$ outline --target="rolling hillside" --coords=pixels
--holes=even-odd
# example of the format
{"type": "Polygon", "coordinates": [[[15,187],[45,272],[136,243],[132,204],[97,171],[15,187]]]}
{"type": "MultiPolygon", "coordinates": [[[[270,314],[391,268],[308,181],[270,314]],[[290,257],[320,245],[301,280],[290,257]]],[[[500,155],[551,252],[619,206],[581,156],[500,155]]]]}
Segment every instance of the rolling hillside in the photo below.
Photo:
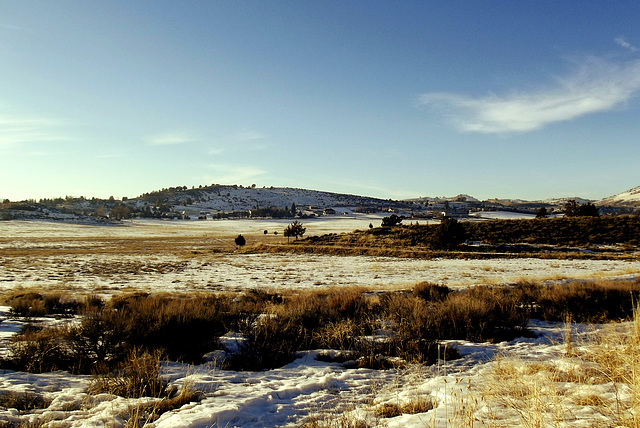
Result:
{"type": "Polygon", "coordinates": [[[275,207],[281,209],[290,208],[293,203],[300,209],[306,209],[310,207],[329,208],[369,208],[381,211],[389,208],[400,209],[410,209],[414,205],[410,202],[386,200],[370,197],[293,188],[271,187],[245,187],[233,185],[214,185],[210,186],[190,189],[180,187],[167,189],[142,195],[134,200],[128,200],[137,204],[155,204],[159,201],[175,207],[174,210],[184,210],[188,212],[205,211],[219,212],[246,211],[264,208],[275,207]]]}
{"type": "Polygon", "coordinates": [[[640,186],[638,186],[621,193],[605,198],[597,202],[596,205],[606,206],[629,207],[640,207],[640,186]]]}

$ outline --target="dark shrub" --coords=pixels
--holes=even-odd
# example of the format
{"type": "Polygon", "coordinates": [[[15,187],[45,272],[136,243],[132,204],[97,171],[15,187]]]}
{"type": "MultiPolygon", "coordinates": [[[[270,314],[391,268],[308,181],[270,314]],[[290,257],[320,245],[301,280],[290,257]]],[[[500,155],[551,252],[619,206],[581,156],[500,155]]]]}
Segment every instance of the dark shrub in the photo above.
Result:
{"type": "Polygon", "coordinates": [[[413,295],[421,298],[427,301],[441,301],[445,299],[449,294],[451,290],[446,286],[441,286],[433,283],[427,282],[420,282],[414,286],[413,291],[413,295]]]}

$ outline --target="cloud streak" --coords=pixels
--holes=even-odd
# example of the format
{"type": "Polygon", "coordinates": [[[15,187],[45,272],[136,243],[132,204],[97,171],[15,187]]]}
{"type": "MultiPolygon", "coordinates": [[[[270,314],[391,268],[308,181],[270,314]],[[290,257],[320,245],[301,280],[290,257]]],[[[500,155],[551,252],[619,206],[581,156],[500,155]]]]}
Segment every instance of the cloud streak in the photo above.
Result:
{"type": "Polygon", "coordinates": [[[258,140],[266,138],[266,135],[263,134],[255,131],[243,131],[235,134],[234,137],[237,141],[241,142],[245,142],[258,140]]]}
{"type": "Polygon", "coordinates": [[[634,46],[630,43],[626,41],[624,37],[618,37],[614,39],[615,43],[624,48],[630,50],[628,51],[634,52],[638,51],[638,48],[634,46]]]}
{"type": "Polygon", "coordinates": [[[59,141],[68,141],[70,137],[59,132],[57,128],[60,126],[60,122],[46,117],[27,115],[10,115],[0,114],[0,148],[32,143],[59,141]]]}
{"type": "Polygon", "coordinates": [[[198,140],[190,135],[185,133],[175,132],[169,132],[152,136],[147,138],[147,142],[149,145],[158,146],[175,145],[189,143],[194,142],[198,140]]]}
{"type": "Polygon", "coordinates": [[[568,121],[589,114],[610,110],[626,102],[640,90],[640,60],[617,64],[595,57],[589,57],[576,62],[572,71],[565,76],[556,79],[556,84],[552,87],[526,93],[513,93],[501,96],[493,95],[478,98],[451,93],[427,93],[419,96],[418,104],[443,111],[460,131],[490,134],[528,132],[536,130],[556,122],[568,121]]]}

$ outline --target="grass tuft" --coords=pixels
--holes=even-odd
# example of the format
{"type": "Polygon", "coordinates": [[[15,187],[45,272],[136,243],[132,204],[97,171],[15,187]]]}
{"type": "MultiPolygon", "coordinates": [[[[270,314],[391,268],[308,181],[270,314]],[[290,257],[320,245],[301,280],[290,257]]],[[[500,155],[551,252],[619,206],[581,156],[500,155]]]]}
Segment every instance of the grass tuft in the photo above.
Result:
{"type": "Polygon", "coordinates": [[[12,391],[4,391],[0,393],[0,407],[8,409],[15,409],[21,412],[30,411],[30,410],[47,408],[50,404],[50,400],[46,400],[41,395],[24,392],[23,393],[12,391]]]}
{"type": "Polygon", "coordinates": [[[133,349],[128,355],[126,360],[117,371],[104,374],[99,374],[88,389],[88,393],[94,395],[105,393],[116,395],[126,398],[155,397],[164,397],[168,395],[167,386],[167,382],[160,378],[159,374],[161,357],[161,353],[157,352],[150,353],[139,349],[133,349]]]}
{"type": "Polygon", "coordinates": [[[393,403],[385,403],[377,407],[374,412],[377,417],[384,418],[391,418],[405,414],[411,414],[426,413],[434,408],[434,403],[431,398],[421,397],[401,404],[393,403]]]}

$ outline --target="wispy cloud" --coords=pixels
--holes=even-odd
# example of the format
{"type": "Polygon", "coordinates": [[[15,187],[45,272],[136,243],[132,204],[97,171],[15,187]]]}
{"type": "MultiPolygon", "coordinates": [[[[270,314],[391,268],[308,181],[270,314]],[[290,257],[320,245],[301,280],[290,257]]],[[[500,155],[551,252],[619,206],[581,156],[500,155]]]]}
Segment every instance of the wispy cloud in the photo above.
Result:
{"type": "Polygon", "coordinates": [[[427,93],[419,96],[418,104],[444,110],[458,129],[465,132],[490,133],[508,133],[533,131],[552,123],[571,120],[584,115],[609,110],[624,103],[640,90],[640,59],[624,63],[613,63],[600,58],[588,57],[575,62],[572,71],[565,76],[557,78],[555,83],[552,87],[524,93],[513,93],[505,95],[491,95],[479,98],[451,93],[427,93]]]}
{"type": "Polygon", "coordinates": [[[631,52],[635,52],[638,51],[638,48],[634,46],[625,39],[625,38],[621,36],[614,39],[615,43],[622,47],[631,51],[631,52]]]}
{"type": "Polygon", "coordinates": [[[266,174],[266,171],[257,167],[245,165],[211,164],[207,166],[211,171],[205,178],[205,182],[212,182],[224,184],[242,184],[249,181],[252,181],[266,174]]]}
{"type": "Polygon", "coordinates": [[[146,140],[148,144],[156,146],[173,145],[189,143],[194,142],[199,140],[188,133],[178,132],[168,132],[148,137],[146,140]]]}
{"type": "Polygon", "coordinates": [[[240,142],[245,142],[258,140],[266,138],[266,135],[263,134],[255,131],[242,131],[240,132],[239,132],[234,135],[234,139],[240,142]]]}
{"type": "Polygon", "coordinates": [[[30,30],[26,27],[10,24],[0,23],[0,28],[5,29],[17,31],[28,31],[30,30]]]}
{"type": "Polygon", "coordinates": [[[251,131],[242,131],[237,133],[232,136],[236,143],[242,146],[242,150],[255,151],[260,151],[265,150],[269,147],[263,140],[268,137],[260,132],[249,130],[251,131]]]}
{"type": "Polygon", "coordinates": [[[103,154],[100,154],[95,156],[96,159],[114,159],[121,158],[125,157],[124,153],[107,153],[103,154]]]}
{"type": "Polygon", "coordinates": [[[60,130],[61,121],[41,116],[24,114],[22,115],[0,113],[0,148],[31,143],[59,141],[68,141],[70,137],[60,130]]]}

